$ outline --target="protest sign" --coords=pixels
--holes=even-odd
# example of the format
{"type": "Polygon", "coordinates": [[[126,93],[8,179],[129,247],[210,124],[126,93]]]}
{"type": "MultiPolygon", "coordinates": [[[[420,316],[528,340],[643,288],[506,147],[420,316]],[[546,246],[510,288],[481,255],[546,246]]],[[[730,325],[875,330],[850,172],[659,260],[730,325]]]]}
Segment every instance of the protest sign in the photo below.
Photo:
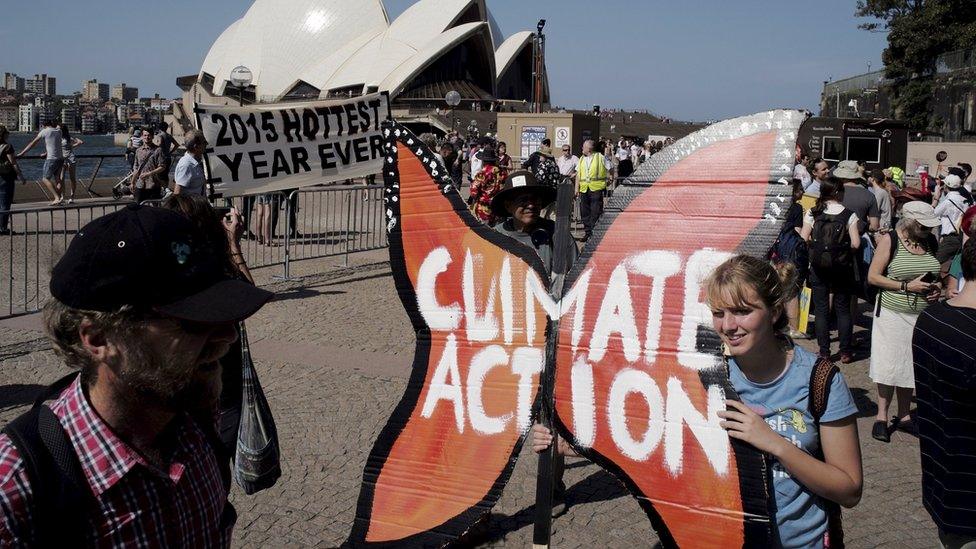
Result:
{"type": "Polygon", "coordinates": [[[388,95],[382,92],[341,101],[323,101],[232,106],[198,105],[195,110],[197,122],[209,144],[204,157],[208,181],[220,197],[263,193],[366,176],[379,173],[383,163],[383,143],[380,126],[390,116],[388,95]]]}
{"type": "Polygon", "coordinates": [[[618,189],[568,277],[561,297],[549,295],[550,278],[535,251],[481,224],[471,215],[443,167],[413,134],[395,123],[388,124],[384,172],[391,261],[399,294],[417,333],[417,349],[408,389],[376,442],[365,469],[350,545],[443,546],[469,530],[497,501],[509,477],[538,405],[539,385],[550,338],[556,367],[553,382],[555,426],[577,451],[616,475],[639,501],[666,546],[705,547],[769,546],[774,538],[769,509],[768,473],[762,454],[749,445],[730,439],[718,422],[725,399],[735,399],[702,296],[702,281],[714,266],[737,252],[764,257],[780,232],[791,195],[792,153],[803,114],[793,111],[774,111],[718,123],[679,141],[654,157],[618,189]]]}
{"type": "Polygon", "coordinates": [[[764,258],[777,238],[790,203],[794,145],[803,114],[795,111],[774,111],[717,123],[676,142],[654,156],[618,188],[565,284],[569,289],[562,299],[555,385],[556,424],[578,452],[608,469],[626,485],[647,513],[665,546],[696,547],[768,546],[772,527],[767,504],[767,476],[763,458],[753,447],[730,439],[716,415],[728,399],[739,399],[728,380],[718,335],[714,333],[702,283],[712,269],[733,255],[742,253],[764,258]]]}
{"type": "Polygon", "coordinates": [[[542,306],[524,301],[528,291],[546,291],[546,272],[537,254],[478,221],[469,211],[439,160],[406,129],[392,124],[387,141],[388,157],[384,170],[391,265],[398,292],[418,337],[408,389],[379,437],[367,461],[351,542],[355,546],[386,543],[398,547],[434,547],[446,545],[468,530],[481,516],[493,507],[509,477],[530,424],[542,366],[547,324],[542,306]]]}

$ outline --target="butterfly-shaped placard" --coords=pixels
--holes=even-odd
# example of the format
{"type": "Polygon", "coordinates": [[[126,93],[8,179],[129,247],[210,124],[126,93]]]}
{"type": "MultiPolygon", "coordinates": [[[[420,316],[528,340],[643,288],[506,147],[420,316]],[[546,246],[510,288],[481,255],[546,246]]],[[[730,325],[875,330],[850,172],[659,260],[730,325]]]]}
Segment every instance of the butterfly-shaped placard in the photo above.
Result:
{"type": "Polygon", "coordinates": [[[797,131],[805,115],[796,111],[774,111],[717,123],[682,139],[651,158],[613,194],[604,215],[567,278],[561,301],[549,298],[549,275],[534,251],[480,223],[470,212],[439,161],[411,132],[393,121],[386,124],[385,200],[391,259],[397,289],[417,334],[416,356],[406,392],[379,436],[368,459],[349,546],[443,546],[457,539],[494,506],[511,473],[536,409],[547,338],[558,337],[553,379],[557,430],[581,453],[616,475],[640,502],[665,545],[688,547],[767,546],[771,539],[769,478],[761,453],[726,436],[716,414],[726,398],[737,398],[722,368],[718,339],[710,330],[710,312],[702,303],[701,281],[713,267],[734,253],[764,254],[774,242],[790,202],[790,179],[797,131]],[[560,318],[559,333],[551,333],[549,319],[560,318]]]}

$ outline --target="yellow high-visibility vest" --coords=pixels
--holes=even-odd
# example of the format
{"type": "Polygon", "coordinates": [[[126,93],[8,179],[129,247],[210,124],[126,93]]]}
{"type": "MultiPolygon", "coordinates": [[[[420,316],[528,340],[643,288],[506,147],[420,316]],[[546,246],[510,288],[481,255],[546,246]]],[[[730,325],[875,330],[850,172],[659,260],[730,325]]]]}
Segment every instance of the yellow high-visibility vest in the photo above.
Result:
{"type": "Polygon", "coordinates": [[[584,160],[588,157],[584,156],[580,158],[577,168],[577,172],[579,175],[579,191],[582,192],[605,190],[607,186],[607,171],[604,158],[601,153],[592,153],[590,157],[589,169],[584,172],[584,160]]]}

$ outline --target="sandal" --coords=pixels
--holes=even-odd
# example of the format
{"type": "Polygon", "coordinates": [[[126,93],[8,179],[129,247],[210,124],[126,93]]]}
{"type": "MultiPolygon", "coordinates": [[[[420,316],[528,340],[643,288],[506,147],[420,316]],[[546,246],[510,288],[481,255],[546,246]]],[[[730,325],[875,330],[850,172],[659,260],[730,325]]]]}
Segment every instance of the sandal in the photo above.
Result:
{"type": "Polygon", "coordinates": [[[872,437],[876,440],[887,443],[890,443],[890,434],[887,422],[878,420],[874,422],[872,430],[872,437]]]}

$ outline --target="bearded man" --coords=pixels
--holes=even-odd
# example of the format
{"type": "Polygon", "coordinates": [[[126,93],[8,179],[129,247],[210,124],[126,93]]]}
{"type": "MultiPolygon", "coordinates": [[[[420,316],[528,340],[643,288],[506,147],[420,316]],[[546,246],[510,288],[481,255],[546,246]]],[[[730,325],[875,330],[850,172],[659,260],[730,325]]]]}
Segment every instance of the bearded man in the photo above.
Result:
{"type": "Polygon", "coordinates": [[[235,323],[255,313],[273,294],[244,282],[227,278],[221,261],[189,220],[171,210],[134,205],[92,221],[78,233],[51,274],[51,299],[44,309],[45,328],[58,356],[76,372],[52,386],[29,411],[6,426],[0,440],[0,546],[167,547],[227,547],[236,516],[227,499],[230,482],[229,471],[216,434],[216,408],[220,392],[220,358],[236,340],[235,323]]]}

